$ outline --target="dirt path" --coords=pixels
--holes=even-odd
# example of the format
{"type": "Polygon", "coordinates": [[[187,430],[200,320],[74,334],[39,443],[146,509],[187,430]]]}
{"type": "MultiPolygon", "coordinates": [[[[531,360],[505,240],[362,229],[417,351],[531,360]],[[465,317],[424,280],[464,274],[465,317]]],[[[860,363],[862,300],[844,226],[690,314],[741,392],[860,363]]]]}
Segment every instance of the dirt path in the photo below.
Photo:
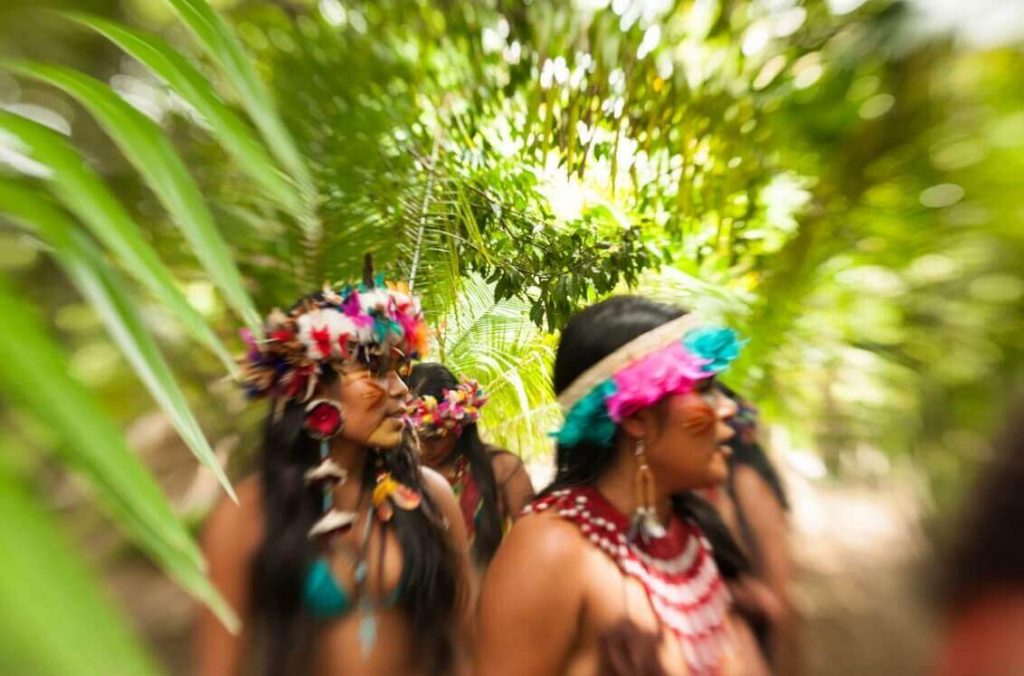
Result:
{"type": "Polygon", "coordinates": [[[788,485],[793,500],[794,555],[799,567],[797,598],[804,615],[803,635],[805,673],[811,676],[912,676],[923,673],[929,652],[930,620],[923,599],[925,583],[920,572],[927,570],[928,552],[918,525],[920,506],[909,487],[896,488],[891,481],[886,488],[860,488],[808,481],[789,476],[788,485]]]}

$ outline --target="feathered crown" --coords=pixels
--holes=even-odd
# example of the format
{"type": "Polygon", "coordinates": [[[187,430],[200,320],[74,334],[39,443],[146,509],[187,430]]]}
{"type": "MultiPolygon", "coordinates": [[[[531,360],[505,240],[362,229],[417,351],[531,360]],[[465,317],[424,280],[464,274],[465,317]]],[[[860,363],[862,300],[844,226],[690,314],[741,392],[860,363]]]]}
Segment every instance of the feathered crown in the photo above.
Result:
{"type": "Polygon", "coordinates": [[[466,426],[477,422],[480,417],[480,409],[489,401],[477,381],[467,379],[455,388],[442,390],[442,396],[440,401],[429,395],[416,398],[410,408],[410,419],[420,435],[429,438],[443,437],[452,434],[458,437],[466,426]]]}
{"type": "Polygon", "coordinates": [[[275,308],[265,320],[265,339],[257,341],[247,329],[241,333],[249,349],[241,359],[243,384],[252,398],[271,397],[308,401],[326,367],[338,368],[351,363],[371,364],[376,357],[408,361],[425,356],[428,332],[419,302],[405,283],[387,283],[382,276],[373,277],[371,260],[368,255],[363,282],[358,284],[327,285],[320,291],[304,298],[287,312],[275,308]]]}

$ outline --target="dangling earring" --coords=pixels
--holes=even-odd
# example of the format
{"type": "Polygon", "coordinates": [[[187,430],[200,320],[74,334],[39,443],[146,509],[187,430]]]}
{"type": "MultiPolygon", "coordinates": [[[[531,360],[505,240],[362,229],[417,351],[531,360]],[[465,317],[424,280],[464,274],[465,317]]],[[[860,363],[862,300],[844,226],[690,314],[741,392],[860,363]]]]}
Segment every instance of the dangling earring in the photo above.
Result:
{"type": "Polygon", "coordinates": [[[347,479],[347,471],[336,463],[329,456],[329,439],[340,433],[344,426],[344,415],[341,407],[337,402],[326,399],[318,399],[309,403],[306,408],[305,428],[310,437],[320,441],[320,463],[305,473],[304,478],[306,484],[320,487],[323,492],[323,515],[309,531],[309,538],[328,538],[332,535],[349,529],[355,521],[357,516],[354,512],[333,509],[333,492],[335,487],[344,483],[347,479]]]}
{"type": "Polygon", "coordinates": [[[665,529],[659,521],[655,507],[656,497],[654,477],[647,463],[645,454],[644,442],[641,437],[636,443],[635,454],[638,464],[634,484],[634,495],[637,505],[631,520],[631,524],[628,536],[631,542],[639,539],[646,544],[651,540],[664,537],[666,533],[665,529]]]}

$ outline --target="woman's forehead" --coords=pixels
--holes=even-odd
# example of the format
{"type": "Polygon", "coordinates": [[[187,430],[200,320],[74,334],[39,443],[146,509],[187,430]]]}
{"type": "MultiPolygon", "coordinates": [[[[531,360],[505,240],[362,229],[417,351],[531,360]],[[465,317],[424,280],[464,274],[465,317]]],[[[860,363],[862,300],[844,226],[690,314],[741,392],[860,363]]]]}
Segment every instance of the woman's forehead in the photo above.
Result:
{"type": "Polygon", "coordinates": [[[335,369],[344,374],[358,373],[368,371],[380,372],[393,370],[397,370],[402,367],[407,363],[405,359],[399,356],[374,355],[367,361],[347,361],[334,364],[335,369]]]}

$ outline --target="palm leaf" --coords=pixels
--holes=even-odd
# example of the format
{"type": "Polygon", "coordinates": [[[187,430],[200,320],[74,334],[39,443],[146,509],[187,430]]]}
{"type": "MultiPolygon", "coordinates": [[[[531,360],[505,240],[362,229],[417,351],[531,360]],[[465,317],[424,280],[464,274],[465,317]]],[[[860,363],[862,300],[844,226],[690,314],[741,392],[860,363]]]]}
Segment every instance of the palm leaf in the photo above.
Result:
{"type": "Polygon", "coordinates": [[[211,279],[248,327],[258,335],[261,331],[261,319],[254,306],[226,244],[217,229],[200,191],[160,127],[125,101],[106,85],[90,77],[70,69],[36,63],[4,61],[3,65],[10,70],[58,88],[76,99],[89,110],[143,177],[178,225],[211,279]]]}
{"type": "Polygon", "coordinates": [[[281,172],[258,139],[254,137],[247,124],[225,104],[206,78],[181,55],[160,38],[103,19],[82,14],[73,13],[68,16],[82,25],[98,32],[145,66],[199,113],[215,139],[234,159],[238,170],[248,175],[287,212],[297,219],[304,215],[304,206],[295,188],[281,172]]]}
{"type": "Polygon", "coordinates": [[[202,49],[214,60],[238,94],[241,103],[261,133],[270,150],[299,186],[307,211],[301,222],[309,240],[315,243],[320,239],[320,225],[312,209],[317,200],[314,182],[303,158],[280,118],[269,91],[257,75],[253,62],[225,21],[203,0],[168,0],[184,23],[192,31],[202,49]]]}
{"type": "Polygon", "coordinates": [[[0,454],[0,527],[6,534],[17,534],[17,541],[9,540],[0,561],[0,672],[8,674],[45,674],[51,676],[105,676],[113,671],[126,676],[157,675],[158,670],[124,621],[99,591],[98,582],[89,570],[79,563],[79,558],[55,525],[51,516],[44,511],[7,465],[6,459],[0,454]]]}
{"type": "Polygon", "coordinates": [[[47,179],[58,197],[118,258],[131,274],[161,300],[198,341],[206,345],[233,374],[237,370],[230,354],[205,321],[187,301],[153,247],[145,240],[139,227],[119,202],[93,171],[86,166],[81,157],[59,134],[37,123],[15,114],[0,111],[0,128],[12,134],[24,144],[34,158],[50,169],[47,179]]]}
{"type": "Polygon", "coordinates": [[[151,475],[127,446],[117,427],[89,392],[71,376],[64,356],[29,309],[4,282],[0,282],[0,314],[8,323],[0,334],[0,349],[6,357],[0,361],[0,388],[12,402],[52,430],[63,441],[54,448],[67,464],[81,473],[116,523],[174,579],[193,595],[208,605],[228,627],[237,628],[237,618],[205,576],[205,562],[197,546],[173,512],[170,505],[151,475]]]}
{"type": "Polygon", "coordinates": [[[491,399],[482,423],[493,441],[527,456],[551,450],[545,433],[556,426],[559,413],[552,405],[554,398],[551,388],[549,372],[554,353],[552,338],[537,328],[529,318],[529,304],[513,299],[495,301],[492,288],[477,276],[463,278],[459,291],[448,308],[439,318],[440,334],[438,338],[440,358],[454,372],[479,380],[491,399]]]}
{"type": "Polygon", "coordinates": [[[52,247],[56,258],[84,298],[97,310],[109,333],[155,400],[161,407],[195,456],[212,471],[229,495],[237,502],[233,488],[216,458],[169,367],[147,330],[137,310],[125,291],[126,285],[104,262],[100,253],[92,243],[59,208],[49,202],[45,196],[11,181],[0,179],[0,213],[5,213],[29,230],[37,233],[52,247]]]}

